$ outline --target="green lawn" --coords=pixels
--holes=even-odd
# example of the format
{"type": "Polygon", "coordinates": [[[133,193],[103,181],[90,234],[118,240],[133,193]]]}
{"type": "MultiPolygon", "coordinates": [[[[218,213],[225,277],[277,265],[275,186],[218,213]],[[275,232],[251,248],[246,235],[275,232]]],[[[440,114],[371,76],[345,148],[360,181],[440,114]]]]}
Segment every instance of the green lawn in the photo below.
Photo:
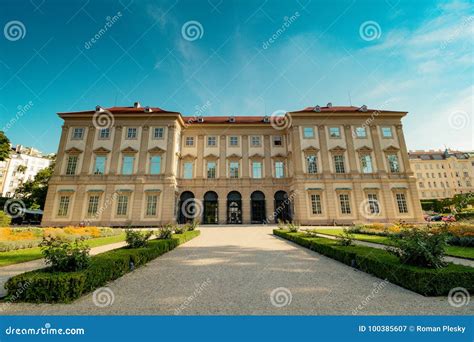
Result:
{"type": "MultiPolygon", "coordinates": [[[[42,258],[41,250],[39,246],[34,248],[23,249],[5,252],[0,252],[0,267],[29,261],[38,259],[42,258]]],[[[125,237],[125,233],[114,236],[97,238],[86,240],[85,243],[91,248],[100,246],[119,242],[124,241],[125,237]]]]}
{"type": "MultiPolygon", "coordinates": [[[[450,256],[472,259],[474,259],[474,248],[468,247],[452,246],[448,246],[446,250],[446,254],[450,256]]],[[[381,236],[364,234],[354,234],[354,239],[367,242],[377,243],[385,245],[393,245],[389,238],[381,236]]],[[[343,228],[336,228],[334,229],[315,229],[318,233],[335,236],[339,235],[343,232],[343,228]]]]}

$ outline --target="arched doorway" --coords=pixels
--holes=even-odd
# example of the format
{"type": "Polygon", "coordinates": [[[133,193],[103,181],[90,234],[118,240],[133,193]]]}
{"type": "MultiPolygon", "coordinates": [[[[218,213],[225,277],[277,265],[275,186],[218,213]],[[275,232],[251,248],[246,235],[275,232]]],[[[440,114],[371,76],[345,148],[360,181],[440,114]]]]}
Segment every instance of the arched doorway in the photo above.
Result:
{"type": "Polygon", "coordinates": [[[193,221],[197,212],[197,207],[193,192],[188,191],[184,191],[180,196],[178,208],[178,217],[177,221],[181,224],[193,221]]]}
{"type": "Polygon", "coordinates": [[[287,193],[284,191],[279,191],[275,192],[274,199],[274,204],[275,222],[278,222],[278,220],[286,221],[287,222],[292,220],[291,213],[291,209],[290,211],[291,205],[290,200],[287,193]]]}
{"type": "Polygon", "coordinates": [[[241,224],[242,222],[242,198],[240,193],[236,191],[231,191],[227,196],[227,223],[230,224],[241,224]]]}
{"type": "Polygon", "coordinates": [[[207,191],[204,196],[203,211],[203,224],[217,224],[218,222],[218,196],[216,192],[212,191],[207,191]]]}
{"type": "Polygon", "coordinates": [[[266,219],[265,200],[265,195],[260,191],[254,191],[251,195],[251,223],[264,223],[265,219],[266,219]]]}

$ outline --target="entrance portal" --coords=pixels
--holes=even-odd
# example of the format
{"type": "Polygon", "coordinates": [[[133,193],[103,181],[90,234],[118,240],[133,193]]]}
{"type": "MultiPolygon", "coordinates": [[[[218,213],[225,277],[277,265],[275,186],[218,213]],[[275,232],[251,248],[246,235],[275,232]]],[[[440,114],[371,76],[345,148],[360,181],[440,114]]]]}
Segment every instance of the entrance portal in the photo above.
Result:
{"type": "Polygon", "coordinates": [[[180,196],[179,204],[178,209],[178,218],[177,220],[179,224],[190,222],[195,218],[196,212],[196,205],[194,195],[191,191],[184,191],[180,196]]]}
{"type": "Polygon", "coordinates": [[[205,193],[203,207],[204,207],[203,214],[203,224],[217,224],[218,222],[218,194],[213,191],[209,191],[205,193]]]}
{"type": "Polygon", "coordinates": [[[275,222],[278,222],[278,220],[285,221],[283,222],[288,222],[292,221],[291,212],[290,207],[291,209],[291,204],[288,195],[285,191],[277,191],[274,196],[274,204],[275,222]]]}
{"type": "Polygon", "coordinates": [[[265,197],[265,195],[260,191],[256,191],[251,194],[251,223],[264,223],[266,218],[265,197]]]}
{"type": "Polygon", "coordinates": [[[240,193],[236,191],[231,191],[227,196],[227,223],[230,224],[241,224],[242,222],[242,204],[241,195],[240,193]]]}

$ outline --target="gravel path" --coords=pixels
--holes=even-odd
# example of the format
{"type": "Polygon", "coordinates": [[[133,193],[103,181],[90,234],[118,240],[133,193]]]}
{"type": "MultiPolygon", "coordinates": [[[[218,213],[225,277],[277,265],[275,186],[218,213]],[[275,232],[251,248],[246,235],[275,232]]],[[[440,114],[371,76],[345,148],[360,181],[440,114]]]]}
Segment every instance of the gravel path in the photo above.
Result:
{"type": "MultiPolygon", "coordinates": [[[[427,298],[354,269],[272,235],[272,227],[253,226],[200,228],[202,235],[108,285],[114,296],[113,304],[105,307],[99,307],[94,304],[93,295],[89,294],[71,304],[65,305],[0,304],[2,314],[70,315],[75,314],[92,315],[145,315],[149,314],[162,315],[259,315],[350,315],[354,313],[364,315],[413,315],[474,314],[473,303],[457,308],[450,306],[446,297],[427,298]]],[[[105,298],[110,293],[102,292],[105,298]]]]}

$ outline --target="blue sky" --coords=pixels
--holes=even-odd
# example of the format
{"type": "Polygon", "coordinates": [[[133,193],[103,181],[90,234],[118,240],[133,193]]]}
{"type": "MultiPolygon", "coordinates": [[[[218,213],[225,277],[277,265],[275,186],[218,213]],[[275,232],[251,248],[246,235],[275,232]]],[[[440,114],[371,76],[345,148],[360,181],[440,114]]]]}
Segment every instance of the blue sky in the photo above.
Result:
{"type": "Polygon", "coordinates": [[[310,0],[286,1],[214,0],[192,1],[178,0],[162,1],[128,0],[114,1],[0,0],[0,126],[14,143],[34,146],[45,152],[56,152],[60,134],[61,121],[55,113],[63,111],[91,110],[98,104],[104,107],[132,105],[134,101],[191,115],[204,106],[204,115],[264,115],[279,110],[296,110],[316,104],[352,105],[408,111],[404,126],[409,149],[436,149],[445,147],[473,150],[474,121],[473,117],[473,42],[474,13],[471,1],[358,1],[350,0],[322,1],[310,0]],[[198,36],[192,36],[192,30],[183,32],[183,26],[190,21],[197,22],[198,36]]]}

